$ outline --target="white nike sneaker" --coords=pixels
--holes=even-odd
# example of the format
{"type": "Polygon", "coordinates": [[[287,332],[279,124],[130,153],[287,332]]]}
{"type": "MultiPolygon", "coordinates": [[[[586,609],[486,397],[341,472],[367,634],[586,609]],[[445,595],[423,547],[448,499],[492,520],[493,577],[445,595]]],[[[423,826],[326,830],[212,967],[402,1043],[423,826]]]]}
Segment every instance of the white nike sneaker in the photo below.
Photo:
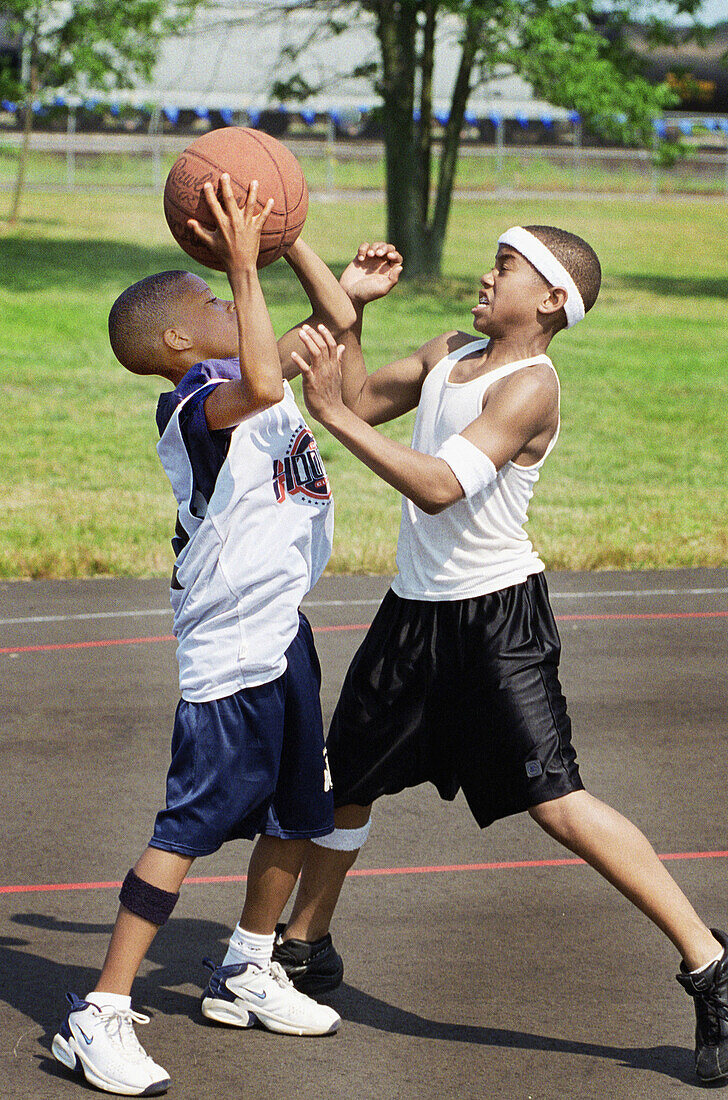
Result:
{"type": "Polygon", "coordinates": [[[126,1096],[156,1096],[166,1091],[170,1083],[168,1073],[147,1055],[137,1038],[133,1027],[134,1023],[149,1023],[149,1017],[128,1009],[120,1009],[110,1006],[99,1007],[68,992],[67,999],[71,1007],[52,1043],[52,1053],[57,1060],[71,1070],[82,1071],[87,1081],[100,1090],[126,1096]]]}
{"type": "Polygon", "coordinates": [[[335,1033],[342,1021],[334,1010],[317,1002],[296,990],[280,965],[272,962],[265,968],[253,963],[235,964],[217,967],[205,959],[205,965],[214,970],[202,997],[201,1009],[204,1016],[217,1022],[239,1027],[252,1027],[256,1021],[271,1031],[292,1035],[326,1035],[335,1033]]]}

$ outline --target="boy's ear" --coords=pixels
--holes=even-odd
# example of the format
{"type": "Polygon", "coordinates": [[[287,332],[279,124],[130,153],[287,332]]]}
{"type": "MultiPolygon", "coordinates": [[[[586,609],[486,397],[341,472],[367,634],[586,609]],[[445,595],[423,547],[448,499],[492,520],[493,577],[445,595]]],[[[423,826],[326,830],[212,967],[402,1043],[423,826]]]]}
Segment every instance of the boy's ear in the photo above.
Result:
{"type": "Polygon", "coordinates": [[[167,348],[173,351],[184,351],[191,347],[192,342],[191,338],[184,330],[171,327],[164,330],[162,337],[163,342],[167,348]]]}
{"type": "Polygon", "coordinates": [[[545,293],[539,306],[539,312],[551,315],[556,313],[565,306],[567,298],[567,292],[563,288],[557,287],[550,287],[547,294],[545,293]]]}

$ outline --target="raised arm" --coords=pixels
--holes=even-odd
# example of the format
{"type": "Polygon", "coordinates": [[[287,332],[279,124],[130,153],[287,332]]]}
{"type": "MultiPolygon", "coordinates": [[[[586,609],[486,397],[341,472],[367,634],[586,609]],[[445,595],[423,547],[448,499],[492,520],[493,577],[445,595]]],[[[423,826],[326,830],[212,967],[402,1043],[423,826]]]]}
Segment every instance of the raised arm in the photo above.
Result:
{"type": "MultiPolygon", "coordinates": [[[[285,258],[297,276],[310,302],[312,312],[305,323],[312,325],[325,324],[330,331],[339,338],[356,323],[356,312],[348,295],[325,263],[308,244],[299,237],[285,254],[285,258]]],[[[293,351],[307,360],[308,350],[300,339],[300,323],[283,335],[278,342],[279,357],[284,377],[289,379],[299,374],[299,368],[291,357],[293,351]]]]}
{"type": "Polygon", "coordinates": [[[241,379],[219,383],[205,401],[205,415],[211,431],[233,427],[249,416],[279,402],[283,397],[283,380],[275,335],[258,277],[256,262],[259,249],[261,232],[273,204],[272,198],[259,214],[255,213],[258,188],[258,182],[252,180],[244,206],[238,209],[228,173],[221,176],[222,206],[210,182],[204,184],[206,200],[218,227],[213,231],[207,230],[192,218],[189,224],[197,235],[218,257],[224,265],[231,286],[237,317],[241,379]]]}
{"type": "Polygon", "coordinates": [[[367,466],[426,513],[437,514],[470,492],[485,485],[507,461],[519,458],[528,465],[541,457],[556,427],[558,412],[558,393],[554,373],[547,367],[528,368],[502,381],[482,412],[457,439],[457,466],[461,479],[456,476],[450,463],[443,458],[419,452],[384,436],[343,404],[339,363],[344,351],[328,333],[303,330],[302,339],[308,344],[310,364],[302,368],[305,400],[309,410],[339,441],[367,466]]]}
{"type": "Polygon", "coordinates": [[[366,368],[361,346],[364,308],[368,304],[387,295],[397,283],[403,268],[403,258],[394,246],[385,242],[362,242],[355,257],[343,272],[340,281],[356,311],[356,324],[338,337],[345,350],[341,358],[342,396],[345,405],[370,424],[382,423],[398,417],[416,406],[427,368],[421,349],[412,355],[388,365],[369,376],[366,368]]]}

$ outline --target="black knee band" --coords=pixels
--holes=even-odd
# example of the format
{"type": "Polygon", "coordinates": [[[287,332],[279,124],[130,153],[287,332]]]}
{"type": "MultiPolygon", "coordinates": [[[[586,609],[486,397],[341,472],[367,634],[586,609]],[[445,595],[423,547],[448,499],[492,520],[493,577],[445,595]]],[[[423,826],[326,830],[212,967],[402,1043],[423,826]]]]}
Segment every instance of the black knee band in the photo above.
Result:
{"type": "Polygon", "coordinates": [[[121,904],[132,913],[158,926],[165,924],[171,914],[180,894],[163,890],[148,883],[137,876],[132,868],[128,873],[122,885],[119,897],[121,904]]]}

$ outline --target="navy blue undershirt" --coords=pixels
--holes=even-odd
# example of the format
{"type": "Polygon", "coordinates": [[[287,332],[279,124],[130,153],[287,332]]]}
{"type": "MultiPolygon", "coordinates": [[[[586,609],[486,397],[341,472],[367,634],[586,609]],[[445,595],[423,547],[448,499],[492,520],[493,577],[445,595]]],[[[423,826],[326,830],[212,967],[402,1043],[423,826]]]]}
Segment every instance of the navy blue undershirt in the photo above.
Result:
{"type": "Polygon", "coordinates": [[[213,389],[211,384],[219,380],[234,380],[240,378],[239,359],[209,360],[195,364],[173,391],[162,393],[159,397],[156,414],[157,427],[161,436],[178,406],[188,398],[179,418],[180,428],[193,472],[194,489],[209,503],[220,470],[227,456],[232,429],[211,431],[208,426],[204,410],[204,402],[213,389]]]}

